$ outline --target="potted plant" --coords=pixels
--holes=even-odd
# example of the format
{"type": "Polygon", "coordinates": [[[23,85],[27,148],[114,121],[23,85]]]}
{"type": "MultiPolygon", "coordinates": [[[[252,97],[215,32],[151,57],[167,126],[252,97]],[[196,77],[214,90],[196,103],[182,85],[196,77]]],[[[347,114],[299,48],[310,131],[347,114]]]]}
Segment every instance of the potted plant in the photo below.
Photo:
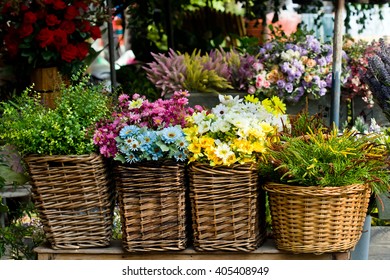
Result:
{"type": "Polygon", "coordinates": [[[185,166],[188,144],[184,137],[182,129],[186,124],[186,118],[193,113],[194,109],[188,106],[188,91],[176,91],[171,98],[166,100],[158,99],[152,102],[136,93],[131,97],[126,94],[121,94],[118,98],[118,102],[112,111],[112,115],[98,124],[94,134],[94,142],[100,149],[100,153],[107,158],[115,159],[114,166],[114,174],[118,195],[122,228],[122,240],[124,249],[131,252],[140,251],[160,251],[185,249],[187,244],[185,194],[185,166]]]}
{"type": "Polygon", "coordinates": [[[28,167],[34,202],[43,224],[46,236],[53,248],[80,248],[102,246],[107,246],[110,241],[111,234],[113,191],[106,163],[103,158],[96,153],[96,147],[93,143],[92,132],[95,123],[108,114],[108,98],[105,94],[102,85],[91,85],[87,76],[82,78],[80,74],[73,77],[75,83],[68,86],[62,85],[62,93],[57,103],[57,108],[53,110],[45,107],[40,103],[39,93],[35,93],[29,88],[24,91],[22,95],[10,101],[1,103],[0,139],[15,146],[22,156],[28,167]]]}
{"type": "Polygon", "coordinates": [[[277,248],[297,253],[310,253],[341,252],[353,249],[361,236],[363,224],[367,213],[371,192],[380,193],[386,190],[388,186],[389,174],[386,161],[387,153],[385,146],[377,143],[377,134],[357,135],[356,132],[346,130],[340,133],[337,129],[330,130],[325,128],[297,137],[284,135],[281,142],[271,145],[266,155],[268,161],[260,170],[265,181],[264,188],[269,194],[273,233],[277,248]]]}
{"type": "Polygon", "coordinates": [[[210,111],[206,110],[194,113],[189,119],[189,123],[184,130],[188,143],[189,165],[190,198],[192,213],[192,222],[194,233],[194,248],[199,251],[216,251],[220,250],[237,251],[253,251],[265,240],[265,197],[260,188],[258,173],[258,165],[265,151],[266,143],[282,126],[282,121],[286,122],[287,115],[283,115],[286,106],[276,97],[260,101],[252,96],[246,96],[245,100],[234,97],[220,95],[220,104],[213,107],[210,111]]]}
{"type": "Polygon", "coordinates": [[[257,61],[255,56],[245,53],[241,53],[233,49],[226,51],[220,49],[216,49],[205,54],[195,51],[191,54],[186,53],[182,54],[171,49],[168,53],[152,54],[154,61],[147,63],[144,68],[147,74],[148,79],[161,91],[161,96],[170,96],[174,91],[186,88],[191,94],[189,101],[192,106],[200,104],[210,108],[218,104],[218,97],[219,93],[231,94],[235,96],[240,95],[241,97],[251,90],[249,86],[248,80],[255,75],[256,69],[254,66],[257,61]]]}

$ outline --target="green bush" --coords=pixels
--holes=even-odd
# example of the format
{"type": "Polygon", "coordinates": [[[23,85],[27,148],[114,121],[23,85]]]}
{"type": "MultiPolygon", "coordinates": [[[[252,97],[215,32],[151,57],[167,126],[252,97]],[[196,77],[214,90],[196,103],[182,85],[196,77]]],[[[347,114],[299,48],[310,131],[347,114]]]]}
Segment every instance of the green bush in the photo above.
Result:
{"type": "Polygon", "coordinates": [[[103,85],[94,85],[89,83],[88,76],[83,77],[80,73],[72,77],[72,85],[61,85],[61,96],[57,102],[57,107],[54,109],[45,108],[41,103],[39,93],[33,92],[31,88],[27,88],[21,95],[13,100],[1,103],[0,108],[1,112],[0,139],[7,143],[14,145],[22,155],[31,154],[54,155],[76,155],[92,153],[96,150],[92,140],[94,124],[107,115],[108,111],[109,98],[104,93],[103,85]]]}

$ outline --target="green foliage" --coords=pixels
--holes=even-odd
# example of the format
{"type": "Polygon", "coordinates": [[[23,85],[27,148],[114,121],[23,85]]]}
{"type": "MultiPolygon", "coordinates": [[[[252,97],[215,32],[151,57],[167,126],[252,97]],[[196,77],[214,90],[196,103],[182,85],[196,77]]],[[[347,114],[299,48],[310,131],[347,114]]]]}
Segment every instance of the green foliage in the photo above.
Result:
{"type": "Polygon", "coordinates": [[[307,111],[303,111],[294,116],[290,116],[290,120],[289,125],[285,124],[283,126],[283,130],[282,135],[289,137],[297,137],[306,135],[312,133],[316,133],[319,131],[323,131],[327,128],[325,124],[323,119],[320,114],[310,115],[307,111]]]}
{"type": "Polygon", "coordinates": [[[93,85],[89,84],[87,76],[83,77],[80,73],[72,77],[73,84],[68,86],[64,84],[61,87],[61,96],[58,101],[56,109],[48,109],[41,104],[39,94],[28,88],[18,97],[15,100],[1,103],[1,108],[2,114],[0,128],[0,138],[6,142],[15,146],[22,155],[31,154],[56,155],[87,154],[95,151],[96,147],[93,144],[92,137],[94,124],[108,114],[108,97],[104,94],[103,85],[93,85]]]}
{"type": "Polygon", "coordinates": [[[184,54],[184,62],[187,67],[186,72],[186,78],[184,82],[184,88],[190,91],[209,92],[217,92],[220,90],[232,89],[232,87],[228,81],[224,78],[218,75],[218,74],[214,69],[210,70],[204,68],[203,64],[204,65],[209,58],[208,56],[201,57],[199,52],[194,51],[190,56],[188,53],[184,54]]]}
{"type": "Polygon", "coordinates": [[[338,130],[334,130],[330,133],[326,134],[321,131],[309,134],[303,137],[292,137],[286,138],[284,142],[271,146],[269,154],[269,164],[266,170],[271,172],[272,179],[279,178],[282,183],[306,186],[344,186],[352,184],[370,184],[374,193],[380,193],[386,191],[390,177],[387,168],[387,153],[385,145],[376,144],[376,135],[366,135],[358,136],[354,133],[346,130],[342,134],[338,134],[338,130]]]}
{"type": "Polygon", "coordinates": [[[32,250],[36,247],[42,244],[45,240],[43,229],[41,224],[36,217],[37,215],[33,204],[30,202],[20,206],[15,214],[15,216],[9,224],[5,227],[0,229],[0,257],[5,257],[19,260],[22,259],[36,259],[36,253],[32,250]]]}

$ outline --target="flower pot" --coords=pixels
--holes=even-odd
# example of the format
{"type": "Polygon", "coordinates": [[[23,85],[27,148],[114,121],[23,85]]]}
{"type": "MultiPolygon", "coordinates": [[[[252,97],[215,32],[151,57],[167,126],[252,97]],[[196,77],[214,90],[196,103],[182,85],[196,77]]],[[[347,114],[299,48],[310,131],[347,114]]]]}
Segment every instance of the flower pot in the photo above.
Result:
{"type": "Polygon", "coordinates": [[[34,69],[31,75],[31,81],[34,85],[33,89],[41,94],[41,99],[43,104],[48,107],[54,109],[56,104],[56,100],[60,95],[60,88],[62,81],[62,79],[57,67],[50,67],[48,68],[40,68],[34,69]]]}
{"type": "Polygon", "coordinates": [[[115,180],[117,189],[122,228],[122,243],[125,250],[130,252],[182,250],[186,248],[187,242],[186,228],[185,189],[185,167],[184,163],[178,163],[171,160],[163,161],[150,161],[141,163],[124,165],[120,163],[114,167],[115,180]]]}
{"type": "Polygon", "coordinates": [[[275,183],[266,183],[263,188],[268,192],[272,221],[272,227],[276,245],[278,249],[289,251],[295,253],[312,253],[319,254],[329,252],[345,252],[350,250],[355,247],[362,233],[363,226],[366,216],[370,195],[370,190],[369,186],[363,185],[354,185],[338,187],[294,186],[275,183]]]}
{"type": "Polygon", "coordinates": [[[44,229],[46,237],[54,249],[73,249],[97,247],[103,247],[109,245],[111,240],[114,199],[114,190],[108,172],[106,163],[101,156],[92,153],[91,155],[69,156],[48,156],[30,155],[25,158],[31,179],[33,199],[44,229]]]}
{"type": "Polygon", "coordinates": [[[253,164],[235,164],[231,166],[224,166],[212,167],[208,164],[196,163],[191,163],[189,168],[190,190],[190,198],[192,214],[192,225],[194,232],[194,248],[198,251],[242,251],[246,252],[253,251],[263,243],[265,239],[265,197],[264,193],[259,186],[259,178],[256,166],[253,164]]]}
{"type": "Polygon", "coordinates": [[[368,260],[370,243],[371,231],[371,221],[372,219],[370,215],[367,215],[365,219],[361,237],[360,238],[357,244],[351,253],[351,259],[354,260],[368,260]]]}

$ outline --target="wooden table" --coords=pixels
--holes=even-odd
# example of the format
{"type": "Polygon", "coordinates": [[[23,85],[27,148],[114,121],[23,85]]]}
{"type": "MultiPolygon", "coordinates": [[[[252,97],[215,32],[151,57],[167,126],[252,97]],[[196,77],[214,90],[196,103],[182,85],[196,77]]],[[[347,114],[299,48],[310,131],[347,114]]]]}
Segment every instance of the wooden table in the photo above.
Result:
{"type": "Polygon", "coordinates": [[[196,251],[191,247],[181,251],[159,252],[142,252],[130,253],[123,250],[120,240],[114,240],[109,247],[102,248],[80,249],[52,249],[47,246],[42,246],[35,248],[39,260],[346,260],[350,259],[350,252],[338,253],[327,253],[319,255],[313,254],[295,254],[278,250],[275,247],[273,240],[268,239],[261,247],[254,251],[249,253],[243,252],[200,252],[196,251]]]}

